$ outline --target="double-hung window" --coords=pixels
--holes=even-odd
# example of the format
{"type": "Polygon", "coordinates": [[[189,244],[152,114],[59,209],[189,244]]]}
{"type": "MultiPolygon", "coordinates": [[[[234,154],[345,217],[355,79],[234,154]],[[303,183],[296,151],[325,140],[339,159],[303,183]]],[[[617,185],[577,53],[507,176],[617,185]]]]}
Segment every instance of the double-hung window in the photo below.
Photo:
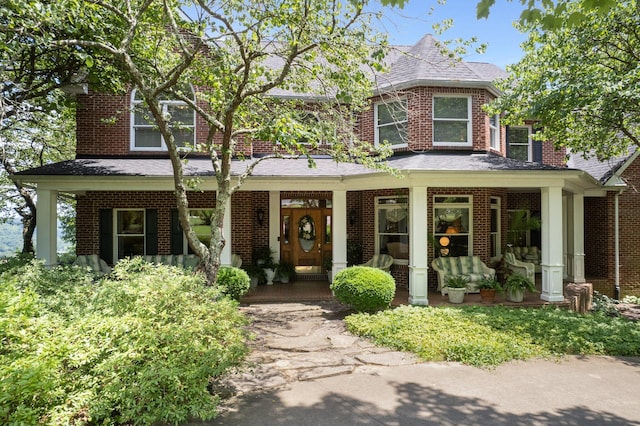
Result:
{"type": "Polygon", "coordinates": [[[532,161],[531,127],[529,126],[510,126],[508,131],[507,150],[508,157],[511,158],[523,161],[532,161]]]}
{"type": "Polygon", "coordinates": [[[376,197],[376,253],[383,254],[389,254],[393,257],[396,264],[407,264],[409,257],[409,238],[408,197],[376,197]]]}
{"type": "MultiPolygon", "coordinates": [[[[131,150],[142,151],[164,151],[167,149],[166,144],[154,120],[148,107],[141,96],[139,91],[134,90],[132,94],[131,103],[131,150]]],[[[170,122],[175,140],[178,147],[183,148],[194,145],[195,129],[195,112],[185,103],[181,101],[167,97],[164,97],[160,102],[163,114],[170,117],[170,122]]]]}
{"type": "Polygon", "coordinates": [[[375,146],[378,146],[385,142],[389,143],[392,148],[399,148],[408,146],[408,123],[407,102],[405,98],[400,100],[383,102],[375,104],[375,122],[376,126],[375,141],[375,146]]]}
{"type": "Polygon", "coordinates": [[[433,96],[433,146],[458,146],[465,147],[472,146],[472,138],[471,97],[465,96],[433,96]]]}
{"type": "Polygon", "coordinates": [[[490,147],[495,150],[500,150],[500,126],[499,115],[496,114],[489,117],[490,141],[490,147]]]}
{"type": "Polygon", "coordinates": [[[145,209],[116,209],[114,217],[115,240],[114,249],[114,259],[121,259],[125,257],[139,256],[145,254],[145,209]]]}
{"type": "Polygon", "coordinates": [[[472,245],[472,196],[447,195],[439,195],[434,197],[433,211],[434,215],[434,234],[437,245],[438,251],[435,253],[436,257],[457,256],[467,256],[473,254],[472,245]]]}

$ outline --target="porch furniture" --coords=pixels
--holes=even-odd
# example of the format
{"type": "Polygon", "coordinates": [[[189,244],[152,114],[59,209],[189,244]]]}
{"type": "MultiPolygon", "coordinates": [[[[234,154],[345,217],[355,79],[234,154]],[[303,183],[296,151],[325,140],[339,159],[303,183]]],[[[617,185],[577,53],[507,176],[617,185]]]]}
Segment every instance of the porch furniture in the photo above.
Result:
{"type": "Polygon", "coordinates": [[[96,254],[91,255],[79,255],[72,264],[74,265],[84,267],[88,267],[94,272],[101,275],[109,274],[113,269],[102,259],[96,254]]]}
{"type": "Polygon", "coordinates": [[[375,254],[370,260],[360,266],[365,266],[377,268],[385,271],[389,272],[391,266],[392,266],[394,259],[393,257],[387,254],[375,254]]]}
{"type": "Polygon", "coordinates": [[[395,259],[408,259],[408,244],[400,242],[391,242],[386,245],[389,254],[395,259]]]}
{"type": "Polygon", "coordinates": [[[505,262],[508,268],[512,270],[515,273],[517,273],[526,277],[532,282],[534,282],[535,274],[535,266],[533,263],[520,261],[515,257],[514,253],[507,252],[505,255],[505,262]]]}
{"type": "Polygon", "coordinates": [[[511,249],[516,259],[525,262],[533,263],[535,268],[535,273],[541,273],[541,251],[535,246],[516,246],[511,249]]]}
{"type": "Polygon", "coordinates": [[[242,260],[240,256],[236,254],[232,254],[231,264],[233,267],[240,268],[242,265],[242,260]]]}
{"type": "Polygon", "coordinates": [[[186,255],[147,255],[143,256],[144,260],[148,262],[153,263],[162,264],[172,266],[179,266],[185,268],[183,269],[195,270],[199,263],[199,259],[196,255],[192,254],[186,255]]]}
{"type": "Polygon", "coordinates": [[[438,286],[437,291],[441,291],[442,295],[448,294],[448,290],[446,286],[446,280],[447,276],[463,276],[468,280],[467,288],[467,292],[478,293],[477,283],[484,277],[495,277],[495,269],[487,267],[481,260],[479,256],[462,256],[460,257],[437,257],[432,262],[433,269],[437,272],[438,278],[438,286]]]}

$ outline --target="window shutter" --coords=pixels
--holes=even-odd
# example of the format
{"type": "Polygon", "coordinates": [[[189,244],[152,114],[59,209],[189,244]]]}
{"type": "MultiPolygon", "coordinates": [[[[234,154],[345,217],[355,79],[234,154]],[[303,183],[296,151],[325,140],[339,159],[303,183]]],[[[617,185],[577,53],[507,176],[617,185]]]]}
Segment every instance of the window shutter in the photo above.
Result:
{"type": "MultiPolygon", "coordinates": [[[[534,140],[532,140],[532,153],[533,159],[532,157],[533,162],[536,162],[542,164],[543,160],[542,149],[542,141],[534,140]]],[[[535,134],[537,131],[536,127],[532,129],[532,134],[535,134]]]]}
{"type": "Polygon", "coordinates": [[[100,209],[99,214],[99,256],[109,264],[113,264],[113,212],[111,209],[100,209]]]}
{"type": "Polygon", "coordinates": [[[158,209],[147,209],[145,215],[146,220],[145,227],[145,255],[158,255],[158,209]]]}
{"type": "Polygon", "coordinates": [[[510,144],[510,126],[506,126],[506,133],[505,131],[506,137],[506,157],[509,158],[510,158],[510,150],[511,152],[510,144]]]}
{"type": "Polygon", "coordinates": [[[179,217],[177,209],[172,209],[171,212],[170,222],[171,230],[171,254],[177,255],[178,254],[183,254],[183,231],[179,222],[179,217]]]}

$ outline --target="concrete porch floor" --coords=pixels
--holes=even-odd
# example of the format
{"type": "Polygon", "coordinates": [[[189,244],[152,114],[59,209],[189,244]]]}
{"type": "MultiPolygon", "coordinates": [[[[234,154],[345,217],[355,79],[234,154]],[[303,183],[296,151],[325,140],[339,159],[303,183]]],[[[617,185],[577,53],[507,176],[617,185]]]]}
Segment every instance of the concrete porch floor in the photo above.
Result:
{"type": "MultiPolygon", "coordinates": [[[[275,283],[271,285],[261,285],[254,289],[241,299],[241,304],[297,302],[307,302],[323,300],[333,300],[334,298],[329,287],[329,283],[325,280],[319,281],[298,280],[287,283],[275,283]]],[[[523,303],[506,302],[504,294],[497,293],[494,304],[509,306],[541,306],[545,305],[564,306],[569,306],[569,302],[559,303],[551,303],[541,300],[539,291],[541,287],[539,275],[536,280],[537,293],[526,292],[523,303]]],[[[482,303],[478,293],[466,294],[464,304],[453,304],[448,301],[448,296],[443,296],[438,292],[430,289],[428,297],[430,306],[452,306],[475,305],[488,305],[482,303]]],[[[396,306],[408,304],[409,290],[405,287],[398,287],[392,304],[396,306]]]]}

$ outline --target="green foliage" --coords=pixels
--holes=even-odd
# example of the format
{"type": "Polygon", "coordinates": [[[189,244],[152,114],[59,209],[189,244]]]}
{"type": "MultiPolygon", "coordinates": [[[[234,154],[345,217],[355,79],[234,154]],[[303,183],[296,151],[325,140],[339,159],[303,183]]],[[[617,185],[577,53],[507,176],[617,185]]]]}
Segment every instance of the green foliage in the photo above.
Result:
{"type": "Polygon", "coordinates": [[[469,281],[468,281],[467,277],[460,275],[447,275],[445,280],[446,282],[446,287],[457,288],[466,288],[467,285],[469,281]]]}
{"type": "Polygon", "coordinates": [[[523,275],[518,273],[511,273],[507,278],[504,285],[504,291],[509,292],[527,290],[531,292],[536,292],[537,290],[534,284],[530,279],[523,275]]]}
{"type": "Polygon", "coordinates": [[[502,287],[498,281],[495,277],[487,276],[483,276],[483,278],[482,279],[478,281],[477,286],[478,289],[494,289],[498,291],[502,291],[502,287]]]}
{"type": "Polygon", "coordinates": [[[361,266],[355,266],[344,269],[336,274],[331,285],[332,290],[339,301],[352,307],[359,312],[374,312],[383,309],[388,308],[395,294],[396,285],[392,276],[388,273],[376,268],[361,266]]]}
{"type": "Polygon", "coordinates": [[[0,339],[3,343],[0,353],[0,424],[133,424],[178,423],[193,418],[210,419],[216,415],[217,397],[207,392],[210,380],[239,365],[247,352],[242,326],[246,323],[237,310],[237,303],[227,298],[220,299],[216,289],[203,285],[203,276],[185,273],[179,268],[149,264],[138,259],[118,262],[112,276],[94,284],[81,268],[71,267],[46,270],[37,261],[4,272],[0,278],[0,339]]]}
{"type": "Polygon", "coordinates": [[[640,356],[640,330],[635,323],[623,318],[614,318],[601,315],[582,315],[571,311],[548,308],[515,309],[506,307],[486,307],[474,306],[455,308],[412,307],[404,306],[374,314],[352,314],[345,319],[348,329],[355,334],[370,338],[377,344],[400,350],[412,352],[429,361],[456,361],[475,366],[489,367],[513,360],[566,354],[589,355],[640,356]]]}
{"type": "Polygon", "coordinates": [[[628,295],[624,297],[623,296],[622,303],[636,304],[640,304],[640,296],[636,296],[628,295]]]}
{"type": "Polygon", "coordinates": [[[221,293],[226,295],[235,300],[240,300],[241,297],[247,293],[250,287],[250,278],[246,271],[235,267],[223,267],[218,270],[217,284],[221,293]]]}

